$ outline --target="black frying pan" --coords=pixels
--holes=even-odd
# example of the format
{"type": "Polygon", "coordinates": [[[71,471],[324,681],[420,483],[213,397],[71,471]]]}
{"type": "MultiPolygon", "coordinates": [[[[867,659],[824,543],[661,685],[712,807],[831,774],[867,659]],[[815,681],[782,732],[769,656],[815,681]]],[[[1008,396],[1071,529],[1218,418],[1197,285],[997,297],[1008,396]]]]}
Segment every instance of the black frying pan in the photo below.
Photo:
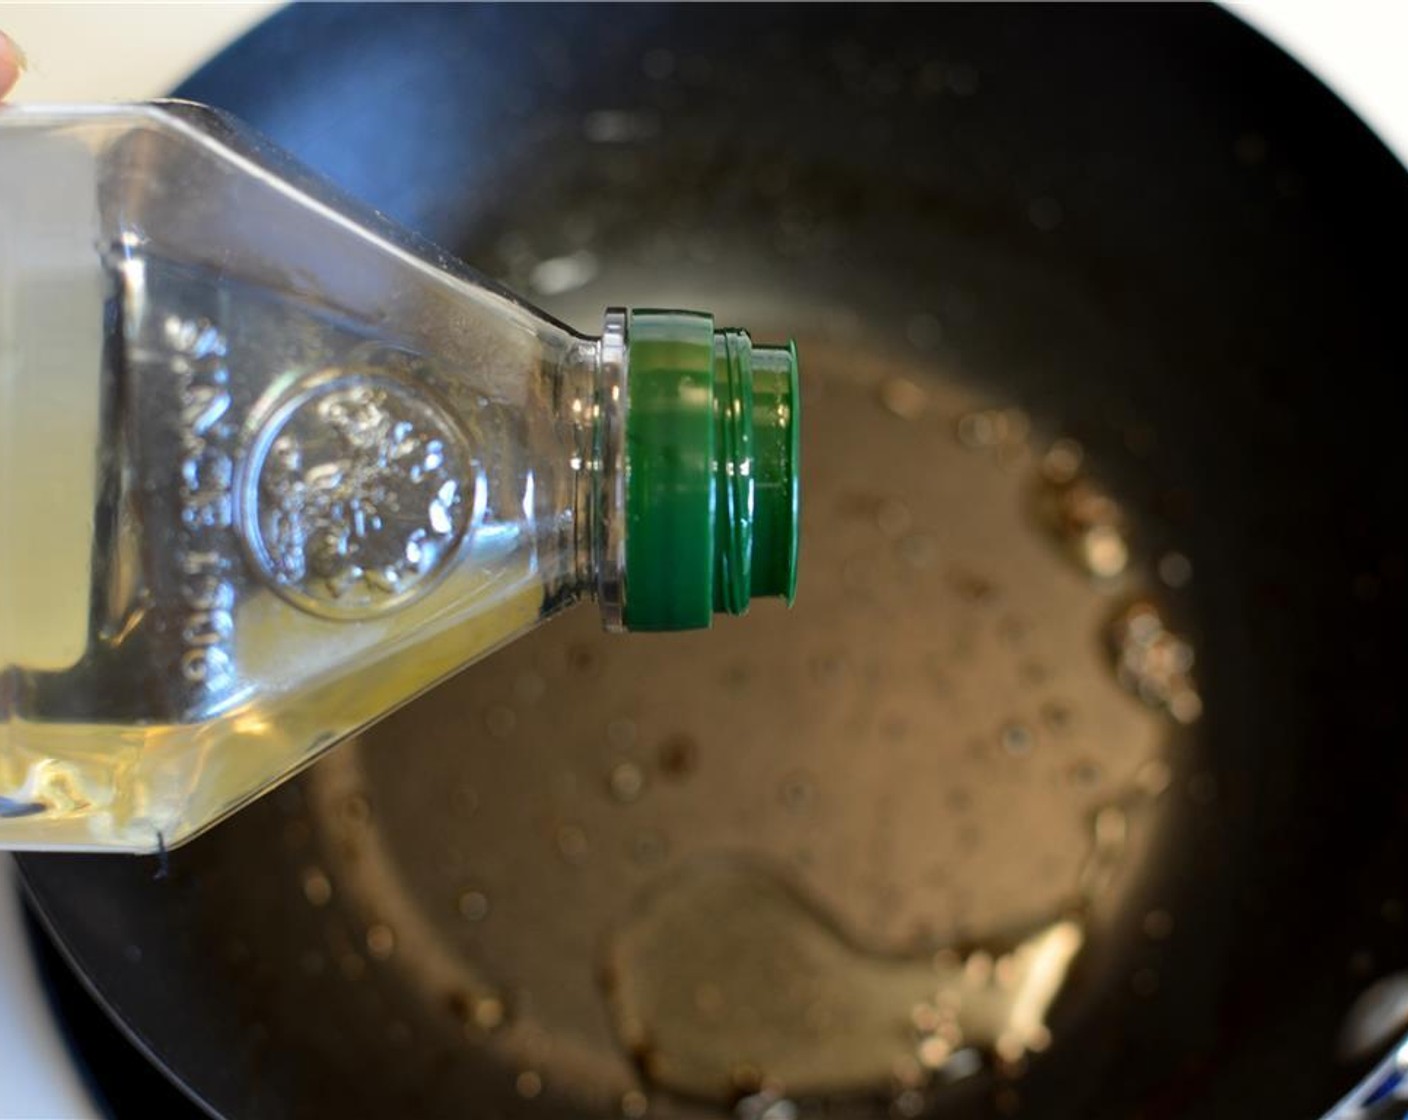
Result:
{"type": "MultiPolygon", "coordinates": [[[[807,539],[799,607],[678,641],[604,640],[586,610],[480,665],[173,857],[166,875],[148,860],[22,856],[23,875],[43,922],[87,984],[145,1050],[211,1112],[227,1117],[709,1115],[741,1099],[739,1116],[1312,1117],[1342,1096],[1403,1028],[1391,1013],[1373,1030],[1362,994],[1408,967],[1404,722],[1402,262],[1408,249],[1405,172],[1356,118],[1295,64],[1222,11],[1205,7],[310,7],[282,12],[210,64],[179,91],[238,113],[367,201],[585,326],[605,302],[699,303],[771,334],[796,331],[807,371],[807,539]],[[697,900],[698,922],[673,925],[665,979],[711,968],[699,1014],[790,1014],[776,977],[797,958],[738,936],[737,914],[791,914],[843,962],[808,983],[927,959],[1004,953],[1057,917],[1078,924],[1084,944],[1057,989],[1047,1049],[827,1090],[716,1077],[716,1055],[682,1051],[676,1022],[634,1031],[621,1012],[651,1004],[637,950],[666,899],[697,900]],[[1196,709],[1117,676],[1129,608],[1144,602],[1195,651],[1196,709]],[[1079,440],[1086,474],[1128,556],[1098,578],[1047,447],[1058,437],[1079,440]],[[570,286],[539,265],[574,259],[570,286]]],[[[818,1054],[845,1027],[807,1019],[818,1054]]],[[[797,924],[780,923],[766,941],[788,947],[797,924]]]]}

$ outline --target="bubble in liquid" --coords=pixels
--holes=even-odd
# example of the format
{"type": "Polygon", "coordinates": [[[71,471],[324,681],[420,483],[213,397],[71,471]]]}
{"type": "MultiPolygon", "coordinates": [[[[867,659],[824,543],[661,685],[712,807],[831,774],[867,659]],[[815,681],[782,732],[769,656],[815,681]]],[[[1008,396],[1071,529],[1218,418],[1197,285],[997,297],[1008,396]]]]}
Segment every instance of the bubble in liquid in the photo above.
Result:
{"type": "Polygon", "coordinates": [[[1190,643],[1167,628],[1156,606],[1149,602],[1137,602],[1119,613],[1110,624],[1108,642],[1114,658],[1117,679],[1123,687],[1151,707],[1164,710],[1180,723],[1194,723],[1202,713],[1202,702],[1193,680],[1194,652],[1190,643]]]}
{"type": "Polygon", "coordinates": [[[457,906],[462,917],[471,922],[480,922],[488,916],[490,909],[490,903],[487,895],[480,890],[469,890],[461,894],[458,900],[457,906]]]}
{"type": "Polygon", "coordinates": [[[904,420],[915,420],[922,416],[928,407],[929,397],[928,391],[922,386],[911,380],[900,377],[889,377],[879,386],[879,399],[882,406],[893,415],[904,420]]]}
{"type": "Polygon", "coordinates": [[[1035,744],[1035,737],[1025,725],[1018,723],[1010,723],[1003,728],[999,736],[1002,747],[1009,754],[1015,756],[1023,756],[1030,753],[1035,744]]]}
{"type": "Polygon", "coordinates": [[[483,1030],[491,1031],[502,1025],[506,1017],[506,1010],[503,1002],[497,996],[486,996],[478,999],[474,1006],[473,1018],[476,1025],[483,1030]]]}
{"type": "Polygon", "coordinates": [[[513,709],[505,705],[494,705],[488,709],[485,715],[485,726],[490,735],[497,739],[507,739],[512,735],[517,725],[517,716],[513,709]]]}
{"type": "Polygon", "coordinates": [[[918,1048],[918,1057],[921,1064],[927,1069],[934,1070],[943,1066],[949,1059],[954,1051],[951,1042],[935,1034],[922,1040],[918,1048]]]}
{"type": "Polygon", "coordinates": [[[1048,482],[1058,485],[1062,485],[1072,482],[1079,474],[1084,458],[1084,449],[1078,441],[1068,438],[1062,438],[1055,441],[1041,459],[1041,473],[1048,482]]]}
{"type": "Polygon", "coordinates": [[[911,527],[913,519],[910,510],[903,502],[895,498],[885,498],[877,505],[875,518],[876,526],[883,535],[892,538],[899,538],[911,527]]]}
{"type": "Polygon", "coordinates": [[[608,788],[613,799],[622,804],[629,804],[639,800],[645,790],[647,782],[645,771],[636,763],[627,761],[614,766],[608,776],[608,788]]]}
{"type": "Polygon", "coordinates": [[[366,932],[365,939],[368,953],[374,960],[386,960],[393,954],[395,947],[395,940],[394,931],[387,925],[379,923],[369,927],[366,932]]]}
{"type": "Polygon", "coordinates": [[[325,906],[330,900],[332,895],[332,884],[325,872],[319,867],[308,867],[303,871],[302,882],[303,892],[310,905],[317,907],[325,906]]]}
{"type": "MultiPolygon", "coordinates": [[[[1076,475],[1068,480],[1049,484],[1042,503],[1044,516],[1058,543],[1083,571],[1099,579],[1112,579],[1125,571],[1130,560],[1126,521],[1123,510],[1110,495],[1088,478],[1076,475]]],[[[1048,452],[1048,466],[1053,452],[1048,452]]]]}
{"type": "Polygon", "coordinates": [[[1141,765],[1135,774],[1135,783],[1139,790],[1150,797],[1157,797],[1167,789],[1172,781],[1172,770],[1168,763],[1160,759],[1153,759],[1141,765]]]}

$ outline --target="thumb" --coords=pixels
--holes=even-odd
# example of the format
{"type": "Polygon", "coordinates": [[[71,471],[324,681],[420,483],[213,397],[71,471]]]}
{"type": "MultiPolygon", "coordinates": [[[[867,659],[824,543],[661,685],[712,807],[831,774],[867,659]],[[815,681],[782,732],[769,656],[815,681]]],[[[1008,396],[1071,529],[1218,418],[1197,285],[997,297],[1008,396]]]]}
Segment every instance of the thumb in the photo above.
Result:
{"type": "Polygon", "coordinates": [[[24,56],[16,43],[0,31],[0,98],[4,97],[16,83],[24,66],[24,56]]]}

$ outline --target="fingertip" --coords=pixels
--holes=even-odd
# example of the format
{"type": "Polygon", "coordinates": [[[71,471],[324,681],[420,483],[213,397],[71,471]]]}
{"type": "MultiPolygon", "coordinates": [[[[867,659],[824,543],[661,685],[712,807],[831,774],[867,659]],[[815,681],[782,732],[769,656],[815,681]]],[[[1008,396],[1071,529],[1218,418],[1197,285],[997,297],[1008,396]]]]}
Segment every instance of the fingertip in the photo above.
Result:
{"type": "Polygon", "coordinates": [[[17,44],[4,33],[0,31],[0,98],[4,98],[17,82],[24,65],[24,57],[17,44]]]}

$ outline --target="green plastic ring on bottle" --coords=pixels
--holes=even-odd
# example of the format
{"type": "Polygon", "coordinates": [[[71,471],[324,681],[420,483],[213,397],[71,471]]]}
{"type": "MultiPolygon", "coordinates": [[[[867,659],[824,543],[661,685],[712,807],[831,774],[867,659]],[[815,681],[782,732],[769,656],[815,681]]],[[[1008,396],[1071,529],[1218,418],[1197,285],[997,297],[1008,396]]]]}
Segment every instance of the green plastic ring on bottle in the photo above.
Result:
{"type": "Polygon", "coordinates": [[[799,524],[799,380],[795,346],[757,347],[743,330],[716,330],[711,317],[685,311],[631,311],[627,327],[625,626],[632,630],[671,630],[709,627],[715,613],[744,614],[753,597],[778,596],[791,603],[795,595],[799,524]]]}

